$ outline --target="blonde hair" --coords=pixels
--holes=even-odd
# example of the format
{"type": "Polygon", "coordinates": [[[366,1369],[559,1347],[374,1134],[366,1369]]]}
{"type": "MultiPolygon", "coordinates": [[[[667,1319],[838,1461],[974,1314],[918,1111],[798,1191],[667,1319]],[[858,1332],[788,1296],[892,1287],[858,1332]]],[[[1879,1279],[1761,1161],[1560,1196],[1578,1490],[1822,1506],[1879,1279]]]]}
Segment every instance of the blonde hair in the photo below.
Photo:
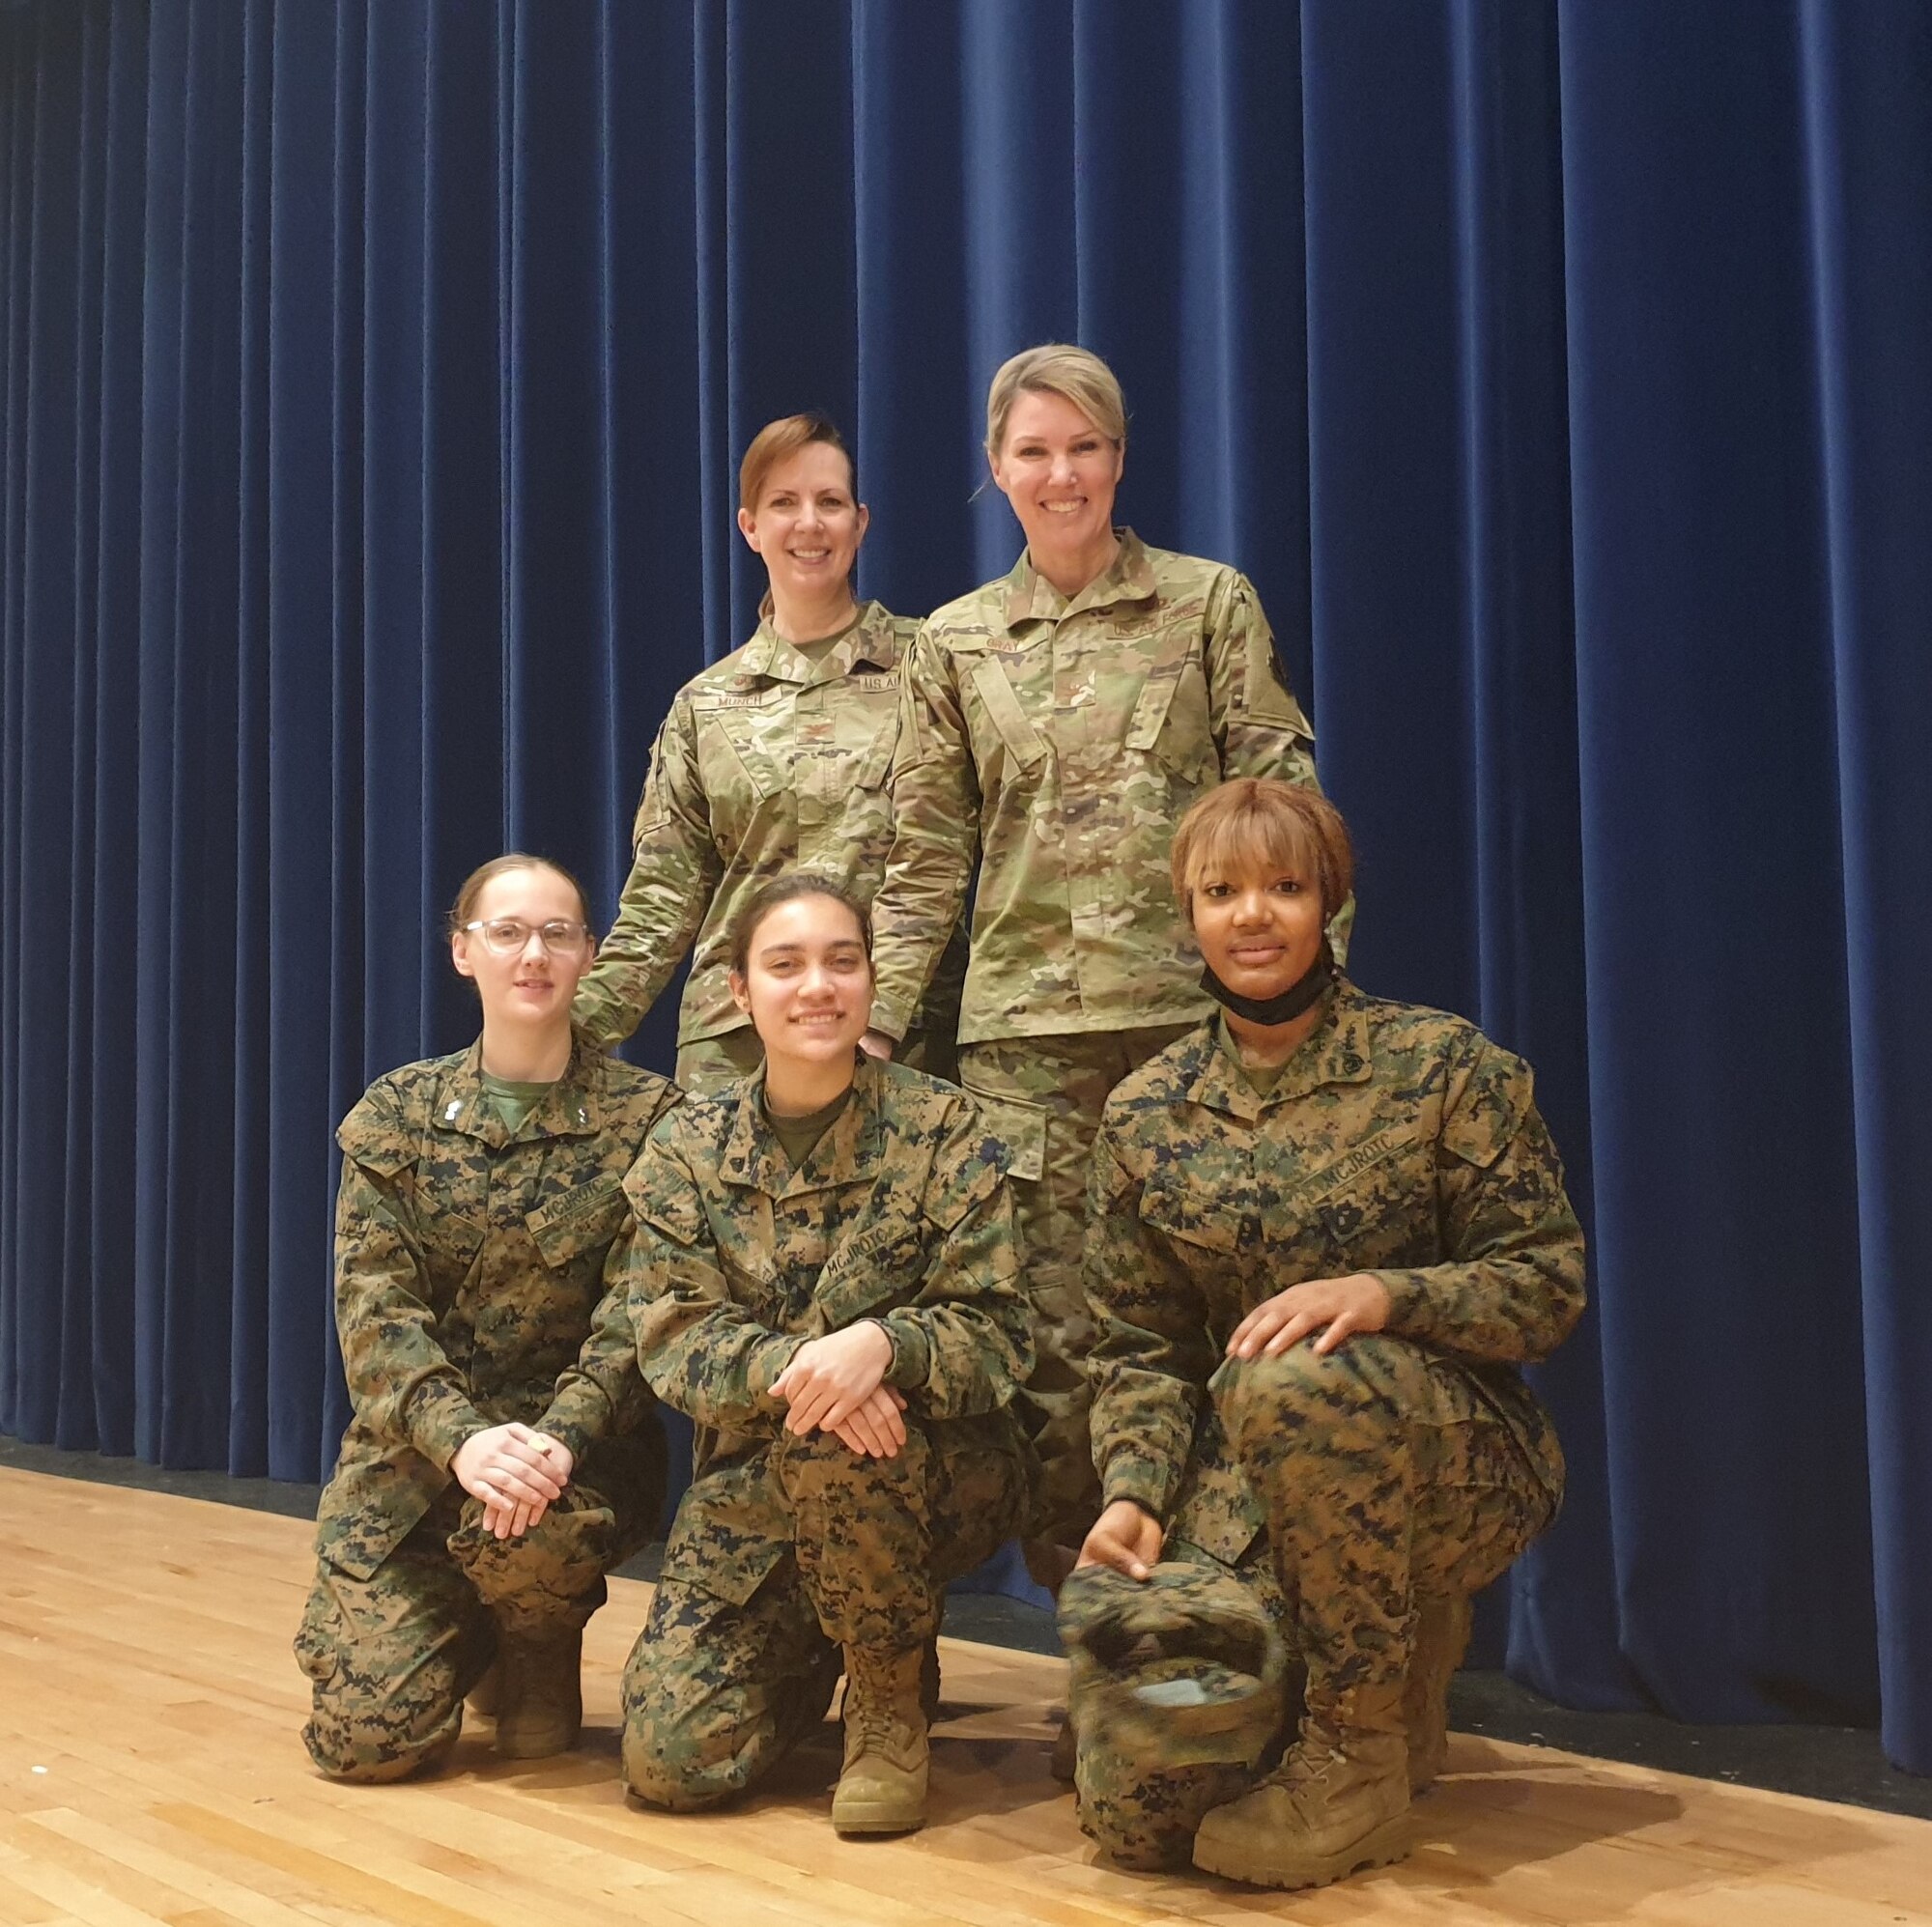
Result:
{"type": "Polygon", "coordinates": [[[472,871],[460,888],[449,921],[450,934],[460,933],[466,923],[474,920],[476,905],[486,886],[500,875],[517,870],[547,870],[557,876],[572,889],[578,899],[581,920],[588,928],[591,921],[585,892],[575,875],[558,864],[538,856],[512,851],[492,859],[472,871]]]}
{"type": "Polygon", "coordinates": [[[985,453],[997,462],[1013,404],[1021,393],[1046,393],[1060,396],[1081,411],[1104,435],[1122,448],[1126,439],[1126,409],[1121,385],[1108,365],[1091,351],[1073,344],[1050,343],[1030,348],[1009,358],[996,372],[988,392],[985,453]]]}
{"type": "Polygon", "coordinates": [[[773,468],[784,460],[814,442],[831,446],[844,456],[848,471],[848,484],[855,503],[858,499],[855,462],[837,426],[824,413],[809,411],[773,420],[760,430],[751,441],[742,460],[739,474],[741,510],[754,514],[761,492],[773,468]]]}
{"type": "Polygon", "coordinates": [[[1210,790],[1186,811],[1177,829],[1171,848],[1172,880],[1178,903],[1191,923],[1193,891],[1210,873],[1224,874],[1257,863],[1315,877],[1319,882],[1324,921],[1334,917],[1352,890],[1353,857],[1350,834],[1338,809],[1315,789],[1270,778],[1235,779],[1210,790]]]}

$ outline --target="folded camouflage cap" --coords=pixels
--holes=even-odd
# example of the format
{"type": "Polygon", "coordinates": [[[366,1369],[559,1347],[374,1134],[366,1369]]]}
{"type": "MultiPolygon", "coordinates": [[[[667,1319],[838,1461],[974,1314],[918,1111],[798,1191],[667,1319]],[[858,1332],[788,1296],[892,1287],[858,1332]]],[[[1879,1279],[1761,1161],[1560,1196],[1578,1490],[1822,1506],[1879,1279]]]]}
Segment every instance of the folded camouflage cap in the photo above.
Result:
{"type": "Polygon", "coordinates": [[[1281,1726],[1287,1667],[1285,1645],[1256,1594],[1232,1575],[1192,1562],[1162,1561],[1143,1582],[1102,1566],[1082,1567],[1067,1577],[1059,1599],[1058,1625],[1070,1663],[1068,1714],[1083,1749],[1095,1745],[1170,1767],[1251,1762],[1260,1757],[1281,1726]]]}

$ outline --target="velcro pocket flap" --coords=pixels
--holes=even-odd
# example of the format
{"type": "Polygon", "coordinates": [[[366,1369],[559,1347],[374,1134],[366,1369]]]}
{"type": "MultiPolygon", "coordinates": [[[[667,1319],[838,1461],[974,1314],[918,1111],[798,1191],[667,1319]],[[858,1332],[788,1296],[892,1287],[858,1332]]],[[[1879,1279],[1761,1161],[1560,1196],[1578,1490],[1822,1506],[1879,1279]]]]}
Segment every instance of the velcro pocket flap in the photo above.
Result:
{"type": "Polygon", "coordinates": [[[1151,670],[1142,688],[1128,725],[1123,746],[1130,750],[1147,751],[1153,747],[1160,733],[1185,663],[1158,664],[1151,670]]]}
{"type": "Polygon", "coordinates": [[[1028,719],[1000,663],[986,656],[974,668],[970,677],[1008,751],[1021,767],[1031,770],[1045,760],[1048,746],[1028,719]]]}
{"type": "Polygon", "coordinates": [[[882,717],[868,741],[845,759],[845,775],[851,788],[861,790],[876,789],[884,782],[898,740],[898,714],[896,704],[882,717]]]}
{"type": "Polygon", "coordinates": [[[1155,1168],[1143,1185],[1140,1212],[1143,1222],[1179,1240],[1224,1254],[1236,1255],[1241,1247],[1243,1214],[1216,1193],[1188,1180],[1184,1175],[1170,1165],[1155,1168]]]}
{"type": "Polygon", "coordinates": [[[574,1188],[541,1209],[526,1214],[526,1223],[547,1264],[557,1268],[584,1251],[610,1242],[621,1228],[629,1212],[621,1177],[611,1176],[574,1188]]]}
{"type": "Polygon", "coordinates": [[[854,1322],[880,1306],[901,1301],[910,1302],[916,1295],[924,1271],[924,1249],[916,1228],[903,1220],[875,1227],[837,1247],[820,1273],[813,1294],[828,1330],[837,1330],[854,1322]]]}

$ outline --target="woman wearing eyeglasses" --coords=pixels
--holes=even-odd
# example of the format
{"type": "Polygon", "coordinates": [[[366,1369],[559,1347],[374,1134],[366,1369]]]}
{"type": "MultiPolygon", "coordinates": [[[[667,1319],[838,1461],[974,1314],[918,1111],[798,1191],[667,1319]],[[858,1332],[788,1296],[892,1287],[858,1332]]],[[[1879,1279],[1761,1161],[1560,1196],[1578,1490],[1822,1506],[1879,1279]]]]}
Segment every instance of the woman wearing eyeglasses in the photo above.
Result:
{"type": "MultiPolygon", "coordinates": [[[[881,883],[895,827],[885,780],[898,736],[900,663],[917,624],[853,593],[851,577],[868,523],[849,454],[836,427],[819,413],[773,420],[753,439],[741,463],[738,529],[766,568],[769,589],[753,638],[679,691],[656,743],[634,831],[634,863],[612,929],[576,999],[579,1029],[606,1048],[628,1038],[687,956],[693,958],[679,1012],[677,1083],[693,1094],[716,1094],[760,1064],[759,1038],[729,992],[728,934],[740,906],[771,876],[799,866],[835,878],[868,903],[881,883]]],[[[932,982],[901,1025],[900,1063],[950,1078],[966,948],[956,915],[935,943],[932,982]]]]}
{"type": "Polygon", "coordinates": [[[574,1039],[570,1002],[595,952],[581,887],[556,865],[515,853],[484,864],[463,885],[451,921],[451,959],[480,996],[482,1035],[468,1051],[405,1066],[379,1078],[344,1120],[336,1238],[336,1323],[354,1412],[318,1515],[316,1578],[295,1647],[314,1691],[304,1742],[329,1777],[396,1780],[440,1761],[460,1735],[465,1696],[488,1682],[498,1753],[528,1759],[568,1749],[579,1735],[581,1629],[605,1597],[604,1573],[653,1533],[663,1500],[664,1446],[649,1394],[637,1374],[556,1382],[583,1347],[602,1290],[606,1253],[628,1216],[620,1180],[656,1119],[676,1100],[672,1086],[574,1039]]]}

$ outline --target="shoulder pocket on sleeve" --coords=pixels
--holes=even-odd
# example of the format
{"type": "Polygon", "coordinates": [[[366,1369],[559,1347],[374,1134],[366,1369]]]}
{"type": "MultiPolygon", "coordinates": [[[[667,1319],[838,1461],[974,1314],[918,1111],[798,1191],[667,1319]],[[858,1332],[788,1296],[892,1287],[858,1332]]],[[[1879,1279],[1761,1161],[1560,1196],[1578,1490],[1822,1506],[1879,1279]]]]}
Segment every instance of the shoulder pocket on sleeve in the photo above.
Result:
{"type": "Polygon", "coordinates": [[[1485,1170],[1493,1164],[1519,1132],[1532,1103],[1533,1080],[1528,1066],[1509,1053],[1486,1042],[1453,1099],[1444,1119],[1439,1141],[1443,1148],[1466,1163],[1485,1170]]]}
{"type": "Polygon", "coordinates": [[[980,1113],[988,1133],[1006,1152],[1006,1168],[1013,1178],[1036,1182],[1043,1176],[1049,1111],[1047,1105],[1010,1096],[986,1093],[969,1084],[963,1088],[980,1113]]]}
{"type": "Polygon", "coordinates": [[[387,1177],[417,1161],[416,1134],[402,1127],[398,1120],[364,1098],[349,1113],[337,1129],[336,1140],[344,1155],[375,1175],[387,1177]]]}
{"type": "Polygon", "coordinates": [[[702,1227],[702,1211],[695,1190],[688,1187],[664,1185],[657,1181],[657,1174],[645,1169],[646,1159],[640,1159],[622,1181],[622,1191],[638,1220],[678,1244],[688,1246],[696,1243],[702,1227]]]}

